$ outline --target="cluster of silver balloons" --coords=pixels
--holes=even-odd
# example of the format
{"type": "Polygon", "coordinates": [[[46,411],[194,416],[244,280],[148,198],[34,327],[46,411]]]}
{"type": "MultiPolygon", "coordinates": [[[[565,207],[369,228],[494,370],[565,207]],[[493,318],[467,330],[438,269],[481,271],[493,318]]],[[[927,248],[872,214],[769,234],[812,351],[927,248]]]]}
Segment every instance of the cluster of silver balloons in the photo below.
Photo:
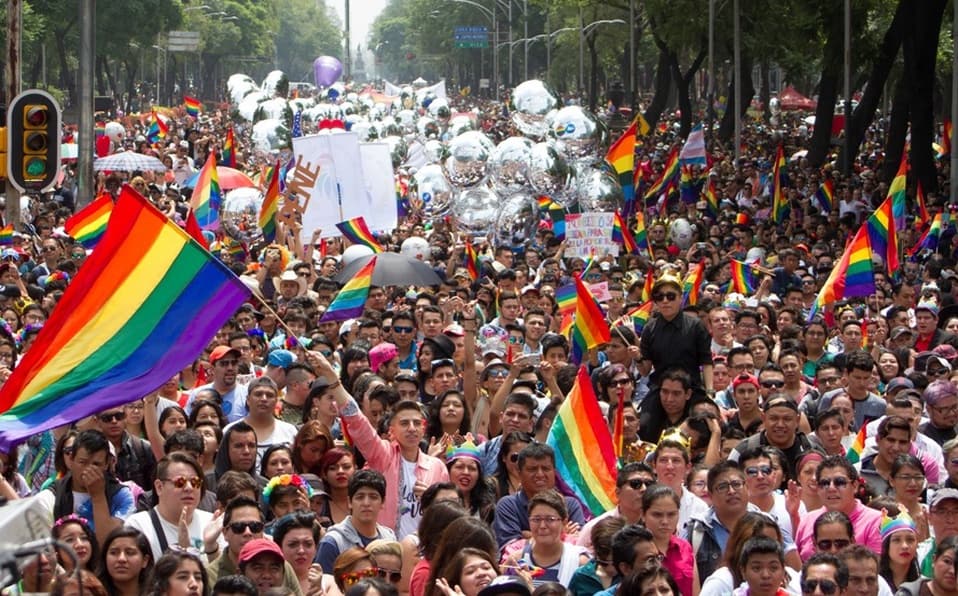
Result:
{"type": "Polygon", "coordinates": [[[347,91],[340,82],[311,96],[287,99],[288,79],[282,72],[274,71],[258,86],[250,77],[237,74],[229,78],[228,91],[236,116],[251,123],[255,149],[274,153],[288,143],[288,123],[297,111],[306,123],[317,123],[326,118],[343,120],[347,129],[358,134],[361,142],[387,142],[396,172],[409,178],[409,205],[429,220],[453,214],[462,233],[490,239],[497,245],[517,246],[534,237],[540,217],[537,196],[545,195],[564,210],[611,211],[622,207],[623,195],[618,180],[600,165],[610,137],[605,124],[588,110],[576,105],[562,106],[558,95],[540,80],[527,80],[514,89],[508,109],[519,135],[506,138],[497,144],[477,126],[479,108],[457,114],[447,100],[432,91],[408,85],[401,87],[397,98],[347,91]]]}

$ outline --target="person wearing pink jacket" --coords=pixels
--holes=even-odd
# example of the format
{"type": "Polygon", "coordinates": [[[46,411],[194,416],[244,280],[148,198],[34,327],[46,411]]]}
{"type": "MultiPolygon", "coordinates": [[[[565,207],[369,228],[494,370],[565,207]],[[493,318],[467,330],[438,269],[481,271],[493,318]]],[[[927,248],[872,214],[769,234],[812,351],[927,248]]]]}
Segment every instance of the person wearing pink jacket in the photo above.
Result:
{"type": "Polygon", "coordinates": [[[389,426],[389,439],[382,439],[356,402],[343,387],[332,365],[320,353],[310,352],[306,358],[328,385],[327,390],[333,393],[343,421],[345,434],[365,457],[367,468],[380,471],[386,479],[386,493],[384,505],[379,515],[379,523],[394,530],[400,540],[417,529],[421,513],[419,499],[424,491],[433,484],[448,481],[448,473],[444,462],[421,451],[420,444],[425,434],[425,417],[419,403],[407,400],[401,401],[394,406],[389,426]]]}

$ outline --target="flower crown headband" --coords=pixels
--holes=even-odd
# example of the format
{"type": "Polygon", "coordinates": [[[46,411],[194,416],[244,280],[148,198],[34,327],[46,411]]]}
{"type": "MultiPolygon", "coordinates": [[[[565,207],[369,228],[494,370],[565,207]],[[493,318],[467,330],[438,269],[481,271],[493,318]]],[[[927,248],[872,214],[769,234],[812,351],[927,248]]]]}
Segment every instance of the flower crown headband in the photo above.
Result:
{"type": "Polygon", "coordinates": [[[309,499],[313,497],[313,491],[310,485],[298,474],[282,474],[271,479],[263,491],[263,498],[268,503],[273,490],[278,486],[294,486],[304,491],[309,499]]]}

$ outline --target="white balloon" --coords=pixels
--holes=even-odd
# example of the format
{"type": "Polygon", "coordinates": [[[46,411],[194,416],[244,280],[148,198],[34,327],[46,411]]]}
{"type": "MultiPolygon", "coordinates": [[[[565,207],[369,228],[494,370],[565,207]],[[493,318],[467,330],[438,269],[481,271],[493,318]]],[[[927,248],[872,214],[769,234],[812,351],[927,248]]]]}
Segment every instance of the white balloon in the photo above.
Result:
{"type": "Polygon", "coordinates": [[[366,245],[354,244],[345,249],[341,257],[341,261],[344,266],[348,265],[352,262],[365,256],[369,256],[374,254],[372,249],[366,245]]]}
{"type": "Polygon", "coordinates": [[[429,243],[422,237],[412,236],[404,240],[400,248],[400,254],[409,258],[416,259],[422,261],[429,261],[430,253],[429,243]]]}
{"type": "Polygon", "coordinates": [[[682,250],[686,250],[691,246],[693,233],[692,228],[688,221],[683,218],[679,218],[672,223],[670,229],[670,236],[675,244],[682,250]]]}

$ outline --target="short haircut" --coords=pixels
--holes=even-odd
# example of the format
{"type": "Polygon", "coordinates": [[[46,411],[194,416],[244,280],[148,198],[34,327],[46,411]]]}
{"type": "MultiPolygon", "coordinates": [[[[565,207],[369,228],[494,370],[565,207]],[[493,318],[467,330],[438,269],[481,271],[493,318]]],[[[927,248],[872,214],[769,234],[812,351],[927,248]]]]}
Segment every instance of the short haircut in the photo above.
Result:
{"type": "Polygon", "coordinates": [[[391,414],[391,419],[394,420],[396,415],[403,411],[415,411],[424,417],[421,405],[417,402],[410,400],[402,400],[395,405],[391,414]]]}
{"type": "Polygon", "coordinates": [[[831,553],[825,552],[817,552],[804,562],[802,569],[802,581],[805,582],[807,570],[811,567],[817,565],[828,565],[835,568],[835,580],[839,587],[843,590],[848,587],[849,577],[849,571],[846,563],[838,557],[831,553]]]}
{"type": "Polygon", "coordinates": [[[907,420],[900,416],[888,416],[879,423],[876,435],[877,439],[885,439],[892,430],[902,430],[908,433],[910,437],[911,431],[911,427],[907,420]]]}
{"type": "Polygon", "coordinates": [[[563,520],[568,519],[568,509],[563,496],[558,493],[554,488],[537,493],[529,499],[527,512],[531,514],[532,509],[538,505],[549,507],[556,511],[563,520]]]}
{"type": "Polygon", "coordinates": [[[622,467],[619,471],[616,478],[616,484],[617,488],[620,488],[627,484],[629,477],[639,472],[645,472],[654,478],[655,474],[652,468],[644,462],[630,462],[622,467]]]}
{"type": "Polygon", "coordinates": [[[194,429],[185,429],[174,432],[166,439],[163,446],[164,453],[168,455],[172,452],[183,451],[202,455],[205,449],[205,442],[201,434],[194,429]]]}
{"type": "Polygon", "coordinates": [[[254,379],[247,385],[247,394],[252,396],[253,390],[261,386],[264,386],[271,389],[277,397],[279,393],[279,389],[275,381],[271,378],[265,375],[254,379]]]}
{"type": "Polygon", "coordinates": [[[660,386],[667,380],[678,382],[682,385],[684,391],[691,389],[692,384],[690,374],[683,369],[679,368],[670,368],[663,374],[660,380],[660,386]]]}
{"type": "Polygon", "coordinates": [[[157,462],[156,473],[156,480],[166,480],[169,467],[173,464],[184,464],[190,466],[201,480],[205,477],[202,467],[195,458],[182,452],[176,451],[166,455],[157,462]]]}
{"type": "Polygon", "coordinates": [[[517,405],[527,409],[531,417],[534,416],[537,405],[536,401],[531,395],[524,393],[512,393],[506,397],[503,406],[503,411],[511,405],[517,405]]]}
{"type": "Polygon", "coordinates": [[[834,468],[841,468],[848,476],[851,481],[858,482],[859,475],[855,467],[845,456],[839,455],[832,455],[824,458],[819,464],[816,471],[816,480],[821,480],[822,474],[825,469],[834,468]]]}
{"type": "Polygon", "coordinates": [[[275,522],[272,535],[274,542],[281,546],[281,544],[287,533],[295,529],[307,529],[311,531],[313,539],[317,546],[320,540],[321,527],[316,523],[315,518],[312,514],[300,512],[294,512],[284,516],[275,522]]]}
{"type": "Polygon", "coordinates": [[[635,546],[641,542],[654,542],[653,534],[645,527],[638,524],[629,524],[614,534],[612,541],[612,557],[613,563],[616,568],[621,564],[632,565],[635,558],[635,546]]]}
{"type": "Polygon", "coordinates": [[[729,472],[733,472],[741,478],[744,478],[744,474],[737,462],[729,460],[723,460],[710,468],[707,477],[707,485],[710,492],[714,492],[714,488],[718,481],[719,477],[729,472]]]}
{"type": "Polygon", "coordinates": [[[81,448],[91,455],[104,451],[110,454],[109,442],[105,435],[99,430],[92,429],[86,430],[79,433],[76,438],[73,446],[75,454],[81,448]]]}
{"type": "Polygon", "coordinates": [[[875,563],[877,569],[879,562],[879,556],[872,549],[865,545],[852,542],[854,543],[839,552],[838,557],[847,566],[847,562],[851,560],[856,561],[860,561],[869,560],[875,563]]]}
{"type": "Polygon", "coordinates": [[[259,485],[251,475],[245,472],[230,470],[222,474],[217,481],[215,490],[218,502],[222,504],[227,504],[242,493],[247,493],[259,496],[260,489],[259,485]]]}
{"type": "Polygon", "coordinates": [[[777,555],[780,562],[784,565],[784,551],[780,542],[764,536],[757,536],[747,540],[739,557],[738,566],[740,570],[745,568],[749,560],[752,556],[759,555],[772,554],[777,555]]]}
{"type": "Polygon", "coordinates": [[[255,509],[260,517],[260,521],[263,521],[264,517],[262,510],[257,502],[246,497],[240,496],[229,501],[224,512],[223,519],[223,528],[227,527],[231,522],[233,514],[237,509],[245,507],[255,509]]]}
{"type": "Polygon", "coordinates": [[[869,353],[862,350],[855,350],[845,356],[845,372],[849,373],[855,370],[866,371],[871,373],[875,363],[873,358],[869,353]]]}
{"type": "Polygon", "coordinates": [[[548,459],[554,466],[555,460],[555,454],[553,449],[549,445],[542,443],[531,443],[522,449],[518,454],[518,458],[517,463],[519,470],[523,470],[527,460],[535,460],[548,459]]]}
{"type": "Polygon", "coordinates": [[[259,596],[259,592],[257,587],[252,580],[244,575],[229,575],[218,578],[212,589],[212,596],[217,596],[225,594],[232,596],[240,595],[245,596],[259,596]]]}
{"type": "Polygon", "coordinates": [[[359,490],[363,488],[369,488],[374,490],[379,494],[382,499],[385,499],[386,489],[386,480],[382,473],[375,470],[370,470],[358,470],[349,481],[348,492],[349,499],[352,499],[359,490]]]}

